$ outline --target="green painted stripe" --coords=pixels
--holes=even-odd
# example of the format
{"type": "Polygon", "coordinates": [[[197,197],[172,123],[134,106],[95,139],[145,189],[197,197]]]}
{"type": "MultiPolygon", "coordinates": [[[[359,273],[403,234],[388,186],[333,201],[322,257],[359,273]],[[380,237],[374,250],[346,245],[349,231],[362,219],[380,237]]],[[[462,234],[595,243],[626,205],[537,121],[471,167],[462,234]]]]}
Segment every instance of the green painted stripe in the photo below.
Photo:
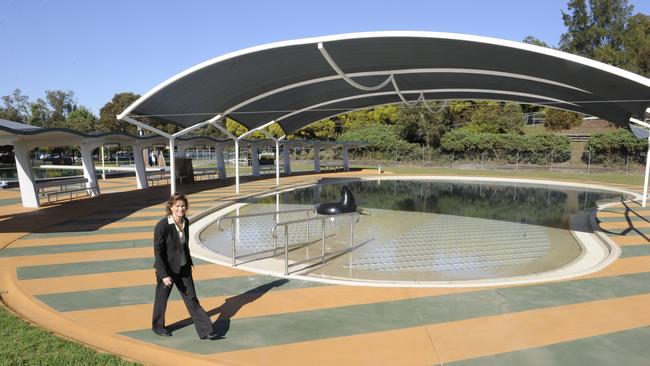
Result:
{"type": "Polygon", "coordinates": [[[634,223],[641,222],[650,222],[650,219],[644,217],[640,217],[635,215],[631,215],[628,217],[599,217],[596,219],[600,222],[610,223],[611,222],[626,222],[630,221],[634,223]]]}
{"type": "Polygon", "coordinates": [[[616,237],[632,235],[639,235],[643,234],[650,237],[650,228],[639,228],[625,227],[627,228],[607,229],[600,228],[600,230],[609,235],[616,237]]]}
{"type": "Polygon", "coordinates": [[[621,256],[622,258],[631,257],[642,256],[646,256],[650,255],[650,245],[646,244],[642,244],[644,245],[629,245],[623,246],[621,247],[622,251],[621,256]]]}
{"type": "Polygon", "coordinates": [[[604,212],[625,213],[635,212],[640,213],[650,213],[650,207],[646,207],[636,206],[634,207],[629,208],[631,209],[627,209],[620,207],[611,207],[600,210],[599,212],[604,212]]]}
{"type": "Polygon", "coordinates": [[[0,257],[26,256],[52,254],[79,252],[103,250],[133,248],[152,246],[152,240],[144,239],[142,240],[131,240],[117,241],[101,242],[85,244],[73,244],[53,245],[29,247],[11,248],[6,248],[0,251],[0,257]]]}
{"type": "MultiPolygon", "coordinates": [[[[35,296],[49,306],[59,311],[69,311],[118,306],[153,303],[154,288],[155,282],[152,271],[152,283],[148,285],[116,288],[42,295],[35,296]]],[[[198,297],[229,296],[245,293],[249,294],[261,294],[271,290],[284,290],[319,286],[320,284],[307,281],[278,279],[270,276],[246,276],[205,280],[195,281],[198,297]]],[[[171,296],[172,300],[181,300],[178,291],[173,290],[171,296]]]]}
{"type": "Polygon", "coordinates": [[[633,329],[540,347],[511,352],[450,363],[445,363],[446,365],[461,366],[510,366],[533,365],[579,365],[600,366],[623,365],[650,365],[650,326],[633,329]]]}
{"type": "MultiPolygon", "coordinates": [[[[17,268],[17,276],[19,280],[66,276],[118,272],[146,269],[153,268],[153,254],[151,258],[134,258],[115,260],[97,261],[61,264],[31,266],[21,267],[17,268]]],[[[208,263],[199,259],[192,259],[195,265],[208,263]]]]}
{"type": "MultiPolygon", "coordinates": [[[[24,239],[47,238],[53,238],[69,236],[75,236],[98,235],[102,234],[123,233],[128,233],[149,232],[153,233],[154,224],[150,226],[142,227],[120,228],[115,228],[99,229],[90,231],[86,230],[80,229],[80,231],[64,231],[56,232],[36,233],[32,233],[27,235],[23,237],[24,239]]],[[[50,228],[53,229],[58,229],[57,225],[50,228]]]]}
{"type": "MultiPolygon", "coordinates": [[[[398,329],[431,324],[565,305],[646,293],[650,292],[650,272],[630,275],[513,287],[465,293],[368,304],[232,320],[227,317],[234,312],[228,308],[216,323],[216,329],[226,336],[218,342],[218,347],[208,342],[196,342],[196,335],[192,327],[184,327],[174,332],[174,337],[162,339],[147,329],[122,333],[131,337],[185,351],[207,354],[261,347],[398,329]]],[[[232,308],[245,305],[233,303],[232,308]]]]}
{"type": "Polygon", "coordinates": [[[0,206],[6,206],[14,204],[21,203],[21,198],[8,198],[6,199],[0,199],[0,206]]]}

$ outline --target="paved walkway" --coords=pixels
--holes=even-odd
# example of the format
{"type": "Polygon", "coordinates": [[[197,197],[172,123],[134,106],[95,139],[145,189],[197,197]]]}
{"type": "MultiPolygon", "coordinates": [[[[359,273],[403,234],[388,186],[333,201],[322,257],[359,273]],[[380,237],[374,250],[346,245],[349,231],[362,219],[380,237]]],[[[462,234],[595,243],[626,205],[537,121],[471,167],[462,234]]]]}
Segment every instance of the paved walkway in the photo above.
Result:
{"type": "MultiPolygon", "coordinates": [[[[569,281],[491,288],[424,289],[412,288],[381,288],[328,285],[258,275],[199,261],[194,272],[199,296],[224,338],[212,341],[198,340],[179,297],[172,297],[168,310],[168,323],[175,334],[169,338],[157,337],[149,330],[154,278],[152,267],[152,227],[163,214],[169,186],[140,191],[133,190],[133,177],[101,181],[103,195],[96,199],[83,199],[37,210],[21,209],[16,190],[0,191],[0,203],[4,211],[0,218],[0,285],[3,302],[18,314],[45,328],[88,345],[147,364],[166,365],[473,365],[650,365],[650,240],[650,212],[634,203],[605,210],[598,217],[602,229],[624,249],[621,258],[603,271],[569,281]]],[[[211,207],[229,204],[238,197],[274,188],[274,179],[243,182],[241,195],[235,194],[232,182],[209,181],[180,187],[189,193],[191,215],[211,207]]],[[[283,185],[313,182],[325,175],[305,175],[282,178],[283,185]]],[[[332,177],[363,174],[363,172],[328,174],[332,177]]]]}

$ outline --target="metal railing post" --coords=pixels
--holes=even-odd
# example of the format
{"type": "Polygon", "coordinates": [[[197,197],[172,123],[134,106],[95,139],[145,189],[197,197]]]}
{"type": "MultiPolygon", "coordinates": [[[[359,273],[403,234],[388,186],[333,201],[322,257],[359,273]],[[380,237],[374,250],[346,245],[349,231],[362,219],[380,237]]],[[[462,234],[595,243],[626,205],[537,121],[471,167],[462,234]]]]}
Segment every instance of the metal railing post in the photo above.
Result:
{"type": "Polygon", "coordinates": [[[232,267],[235,267],[236,265],[236,225],[235,225],[233,220],[231,220],[232,236],[232,267]]]}
{"type": "Polygon", "coordinates": [[[322,231],[322,235],[321,254],[321,263],[324,264],[325,248],[325,223],[326,219],[322,219],[321,221],[322,231]]]}
{"type": "Polygon", "coordinates": [[[284,249],[285,263],[285,275],[288,275],[288,269],[289,265],[288,252],[289,241],[288,232],[288,225],[284,225],[285,229],[285,245],[284,249]]]}
{"type": "MultiPolygon", "coordinates": [[[[277,255],[277,235],[274,242],[273,255],[273,257],[276,257],[277,255]]],[[[275,217],[275,224],[277,225],[279,222],[279,214],[276,214],[275,217]]]]}
{"type": "MultiPolygon", "coordinates": [[[[310,223],[311,222],[307,221],[307,239],[306,243],[309,244],[310,236],[310,223]]],[[[309,218],[309,211],[307,214],[307,218],[309,218]]]]}
{"type": "Polygon", "coordinates": [[[274,244],[273,257],[276,257],[277,255],[278,240],[277,235],[274,240],[274,244]]]}
{"type": "Polygon", "coordinates": [[[320,259],[321,264],[325,264],[325,260],[327,255],[326,245],[325,241],[326,237],[326,222],[337,217],[346,217],[351,216],[353,220],[350,225],[350,248],[332,252],[330,255],[334,255],[343,251],[349,251],[353,250],[355,245],[354,232],[359,216],[359,212],[355,212],[351,213],[345,213],[332,216],[322,217],[316,217],[284,222],[279,222],[274,225],[272,229],[272,235],[277,241],[278,235],[278,226],[284,226],[285,238],[284,252],[285,254],[285,275],[289,274],[289,268],[310,261],[320,259]],[[288,256],[290,243],[289,242],[289,225],[294,225],[304,223],[310,224],[311,220],[315,222],[320,221],[322,226],[321,231],[321,255],[313,258],[309,260],[309,242],[306,243],[307,245],[301,243],[292,245],[299,247],[306,247],[306,258],[302,261],[296,261],[293,263],[289,263],[288,256]]]}
{"type": "Polygon", "coordinates": [[[518,170],[519,166],[519,151],[517,151],[516,158],[516,170],[518,170]]]}

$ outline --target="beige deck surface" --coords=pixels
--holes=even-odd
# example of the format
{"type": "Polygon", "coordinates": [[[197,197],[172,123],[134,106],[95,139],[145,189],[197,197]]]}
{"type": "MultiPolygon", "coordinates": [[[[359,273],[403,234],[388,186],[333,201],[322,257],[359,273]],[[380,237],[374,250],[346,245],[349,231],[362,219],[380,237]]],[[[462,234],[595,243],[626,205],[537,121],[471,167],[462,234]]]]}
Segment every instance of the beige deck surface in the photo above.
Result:
{"type": "MultiPolygon", "coordinates": [[[[650,226],[647,219],[650,212],[634,203],[600,212],[601,229],[623,248],[623,255],[614,264],[595,274],[562,282],[487,288],[387,288],[319,284],[295,279],[279,279],[203,262],[197,263],[194,275],[201,304],[208,311],[224,339],[210,341],[198,340],[180,299],[170,298],[167,323],[175,332],[171,338],[156,337],[149,329],[153,294],[153,279],[151,238],[153,225],[162,216],[169,186],[136,191],[134,177],[100,181],[102,196],[92,199],[80,199],[38,209],[24,209],[14,201],[18,196],[15,189],[0,191],[0,202],[4,202],[0,225],[0,287],[3,302],[19,315],[44,328],[94,347],[150,365],[479,365],[609,365],[613,364],[650,365],[650,311],[650,226]]],[[[232,178],[179,186],[179,190],[189,194],[191,215],[212,207],[226,205],[243,196],[275,188],[275,179],[243,180],[241,194],[235,194],[232,178]]],[[[310,183],[321,179],[376,175],[374,171],[298,175],[280,178],[283,186],[310,183]]]]}

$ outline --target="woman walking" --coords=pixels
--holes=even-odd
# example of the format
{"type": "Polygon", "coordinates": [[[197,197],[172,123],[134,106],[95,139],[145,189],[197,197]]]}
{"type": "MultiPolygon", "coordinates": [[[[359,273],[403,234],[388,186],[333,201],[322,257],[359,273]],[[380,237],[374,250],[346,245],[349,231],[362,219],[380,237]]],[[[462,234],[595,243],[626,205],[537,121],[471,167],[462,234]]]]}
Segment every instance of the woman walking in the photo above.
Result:
{"type": "Polygon", "coordinates": [[[153,311],[152,324],[152,329],[155,334],[162,336],[171,336],[171,332],[165,327],[165,314],[167,303],[172,287],[176,286],[195,325],[199,338],[204,339],[214,339],[219,335],[214,331],[210,318],[201,306],[197,297],[192,276],[192,260],[190,255],[188,243],[189,235],[189,220],[184,216],[189,206],[187,198],[183,194],[175,193],[170,197],[166,209],[168,215],[157,223],[154,233],[154,254],[155,258],[154,267],[156,272],[157,282],[153,311]]]}

